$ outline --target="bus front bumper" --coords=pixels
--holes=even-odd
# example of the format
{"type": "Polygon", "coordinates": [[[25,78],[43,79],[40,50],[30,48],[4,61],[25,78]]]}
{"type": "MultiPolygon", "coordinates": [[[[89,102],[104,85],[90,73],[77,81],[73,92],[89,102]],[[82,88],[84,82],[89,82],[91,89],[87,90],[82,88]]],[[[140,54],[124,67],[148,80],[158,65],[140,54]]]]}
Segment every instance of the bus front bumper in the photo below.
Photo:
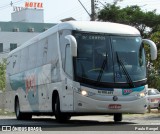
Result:
{"type": "Polygon", "coordinates": [[[107,113],[111,114],[112,113],[145,113],[147,110],[147,102],[146,97],[140,98],[136,100],[132,101],[112,101],[102,101],[90,98],[77,93],[75,93],[74,100],[74,111],[76,112],[85,113],[89,112],[90,113],[107,113]]]}

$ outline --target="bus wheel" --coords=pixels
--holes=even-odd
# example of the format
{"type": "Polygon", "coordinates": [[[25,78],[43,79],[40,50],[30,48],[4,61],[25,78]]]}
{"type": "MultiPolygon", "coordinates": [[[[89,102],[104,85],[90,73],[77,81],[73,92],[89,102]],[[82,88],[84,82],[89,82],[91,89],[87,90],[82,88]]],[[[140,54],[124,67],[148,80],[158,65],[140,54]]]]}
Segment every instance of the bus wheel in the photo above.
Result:
{"type": "Polygon", "coordinates": [[[55,104],[55,117],[58,122],[64,122],[68,121],[71,117],[70,115],[66,113],[62,113],[60,110],[60,105],[59,96],[57,96],[55,104]]]}
{"type": "Polygon", "coordinates": [[[122,113],[117,113],[115,114],[114,115],[114,121],[117,122],[118,122],[122,121],[122,113]]]}
{"type": "Polygon", "coordinates": [[[22,120],[23,119],[23,115],[20,111],[20,108],[19,99],[16,99],[15,102],[15,111],[16,117],[18,120],[22,120]]]}
{"type": "Polygon", "coordinates": [[[15,110],[16,118],[19,120],[30,120],[32,118],[32,114],[26,113],[24,113],[20,112],[20,108],[19,99],[16,99],[15,104],[15,110]]]}

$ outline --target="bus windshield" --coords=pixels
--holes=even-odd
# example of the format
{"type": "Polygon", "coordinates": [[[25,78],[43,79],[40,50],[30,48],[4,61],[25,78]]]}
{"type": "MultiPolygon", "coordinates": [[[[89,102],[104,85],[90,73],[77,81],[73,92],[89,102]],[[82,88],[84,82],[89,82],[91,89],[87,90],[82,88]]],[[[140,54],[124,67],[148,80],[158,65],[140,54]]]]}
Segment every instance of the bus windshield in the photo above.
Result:
{"type": "Polygon", "coordinates": [[[112,83],[112,85],[122,83],[128,85],[129,88],[131,84],[133,86],[135,82],[140,81],[146,80],[146,72],[145,53],[141,37],[139,36],[112,36],[104,34],[84,33],[75,33],[75,37],[77,41],[78,49],[78,53],[77,57],[75,61],[75,75],[77,80],[84,83],[88,80],[89,80],[96,83],[105,83],[107,84],[112,83]]]}

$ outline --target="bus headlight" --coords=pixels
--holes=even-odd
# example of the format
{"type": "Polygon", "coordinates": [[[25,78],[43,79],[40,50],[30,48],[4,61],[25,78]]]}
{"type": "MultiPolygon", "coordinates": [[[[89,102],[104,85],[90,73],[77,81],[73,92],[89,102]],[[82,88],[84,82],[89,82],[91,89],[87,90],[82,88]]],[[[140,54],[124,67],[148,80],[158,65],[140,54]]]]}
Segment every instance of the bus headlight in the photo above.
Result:
{"type": "Polygon", "coordinates": [[[146,93],[145,92],[141,92],[136,95],[139,97],[145,97],[146,95],[146,93]]]}
{"type": "Polygon", "coordinates": [[[143,92],[142,92],[138,95],[141,97],[145,97],[145,93],[143,92]]]}
{"type": "Polygon", "coordinates": [[[82,95],[83,96],[91,96],[95,95],[95,93],[88,91],[84,89],[78,89],[78,93],[82,95]]]}
{"type": "Polygon", "coordinates": [[[81,95],[86,96],[88,95],[87,91],[83,90],[81,91],[81,95]]]}

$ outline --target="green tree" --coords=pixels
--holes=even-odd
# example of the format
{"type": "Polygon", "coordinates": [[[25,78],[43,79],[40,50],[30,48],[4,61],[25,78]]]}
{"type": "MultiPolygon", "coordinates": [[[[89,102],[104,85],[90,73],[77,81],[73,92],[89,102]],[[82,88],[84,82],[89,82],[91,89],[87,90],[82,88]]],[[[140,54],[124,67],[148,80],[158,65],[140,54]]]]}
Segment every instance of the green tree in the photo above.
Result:
{"type": "MultiPolygon", "coordinates": [[[[152,66],[148,67],[148,83],[150,87],[152,87],[156,88],[160,90],[160,31],[156,32],[150,35],[152,36],[150,37],[152,41],[153,40],[157,45],[158,52],[157,55],[157,60],[155,61],[151,61],[149,57],[147,57],[148,63],[152,64],[150,65],[152,66]]],[[[147,51],[149,51],[148,49],[147,51]]]]}
{"type": "Polygon", "coordinates": [[[160,30],[160,15],[158,15],[156,14],[156,10],[150,11],[144,11],[138,6],[137,5],[133,6],[128,6],[124,8],[121,8],[114,3],[115,4],[108,4],[102,9],[98,12],[98,20],[103,21],[113,22],[126,24],[129,25],[136,27],[140,32],[143,37],[149,37],[150,35],[151,34],[159,30],[160,30]]]}
{"type": "Polygon", "coordinates": [[[160,15],[158,14],[156,14],[156,10],[150,11],[144,11],[138,6],[137,5],[133,6],[128,6],[124,8],[120,8],[120,7],[116,5],[116,1],[114,4],[107,4],[103,9],[99,10],[98,15],[98,20],[103,21],[120,23],[130,25],[136,27],[140,32],[143,38],[149,38],[155,42],[157,46],[158,50],[157,60],[153,61],[150,60],[150,54],[149,56],[150,50],[149,52],[149,47],[145,45],[146,52],[147,58],[148,77],[148,83],[149,87],[153,87],[159,89],[160,89],[160,15]]]}
{"type": "Polygon", "coordinates": [[[6,58],[5,60],[4,58],[0,64],[0,90],[3,91],[5,90],[6,80],[6,58]]]}

